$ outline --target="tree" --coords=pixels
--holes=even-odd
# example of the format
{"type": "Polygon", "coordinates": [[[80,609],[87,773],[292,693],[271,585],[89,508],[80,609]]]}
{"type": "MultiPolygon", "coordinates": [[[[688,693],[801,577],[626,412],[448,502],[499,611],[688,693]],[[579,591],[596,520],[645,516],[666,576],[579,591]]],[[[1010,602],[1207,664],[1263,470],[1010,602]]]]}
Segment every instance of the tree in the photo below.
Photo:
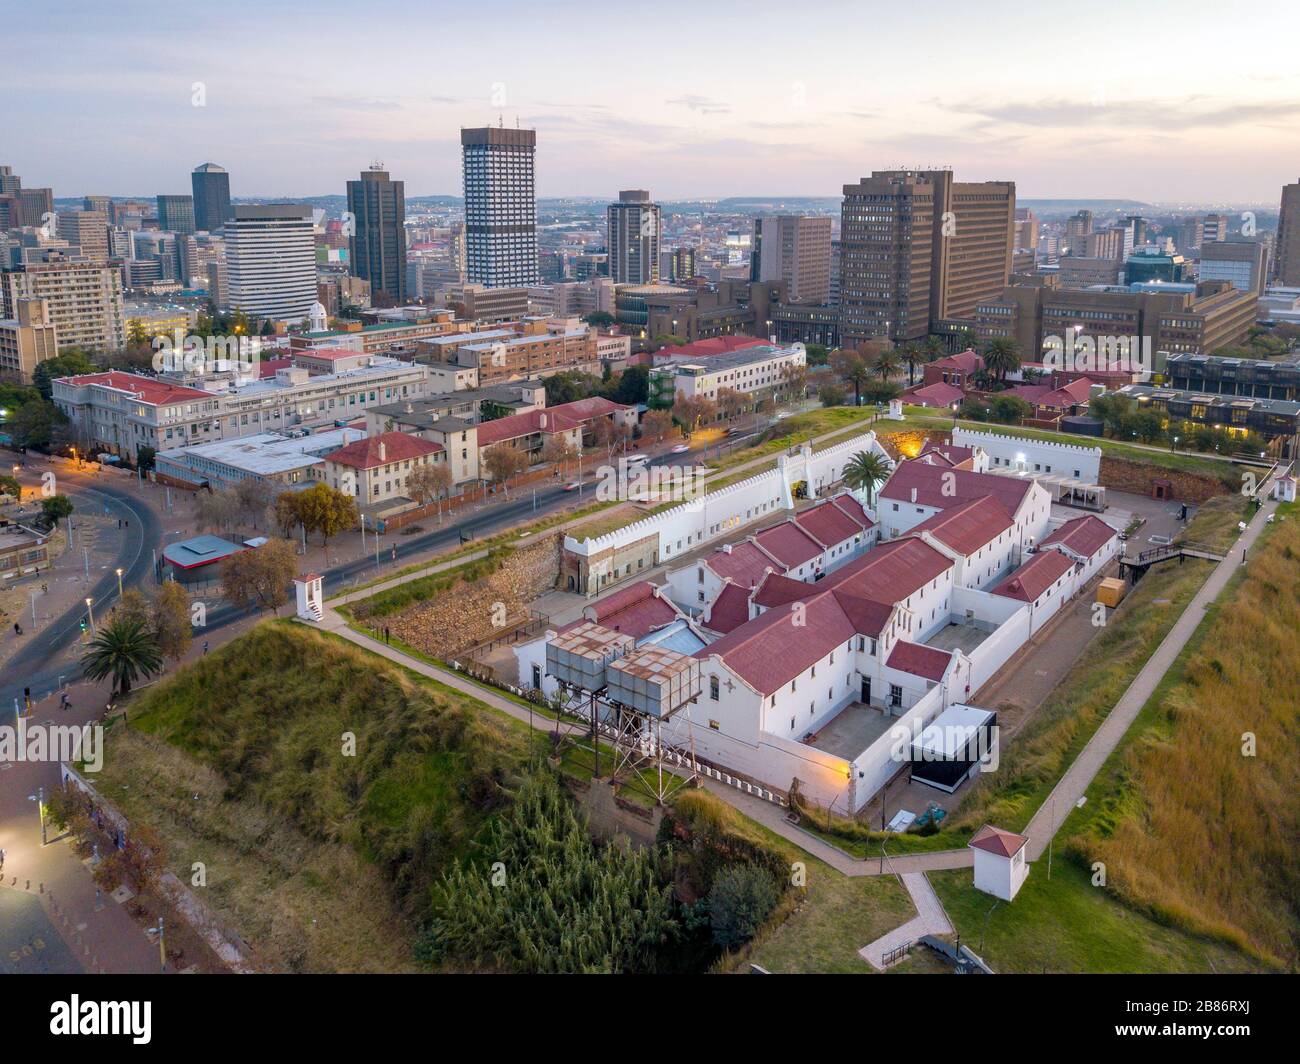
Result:
{"type": "Polygon", "coordinates": [[[672,413],[688,435],[696,430],[700,425],[716,419],[717,407],[713,401],[703,396],[690,396],[679,394],[672,408],[672,413]]]}
{"type": "Polygon", "coordinates": [[[579,400],[591,396],[601,385],[592,375],[571,371],[562,371],[542,380],[546,395],[546,406],[551,407],[579,400]]]}
{"type": "Polygon", "coordinates": [[[642,420],[642,436],[648,441],[654,443],[660,442],[667,437],[673,426],[673,417],[669,411],[659,410],[651,410],[646,413],[642,420]]]}
{"type": "Polygon", "coordinates": [[[450,489],[452,481],[451,469],[444,463],[426,463],[416,466],[407,477],[406,486],[408,495],[422,506],[432,498],[440,498],[442,493],[450,489]]]}
{"type": "Polygon", "coordinates": [[[628,405],[634,405],[648,402],[649,394],[649,367],[641,365],[627,366],[610,384],[601,390],[600,394],[612,401],[628,405]]]}
{"type": "Polygon", "coordinates": [[[42,515],[48,522],[50,526],[56,525],[59,520],[67,518],[74,512],[74,505],[66,495],[57,494],[44,499],[41,505],[42,515]]]}
{"type": "Polygon", "coordinates": [[[775,907],[780,897],[780,888],[771,873],[756,865],[745,863],[728,865],[716,875],[708,896],[708,907],[714,943],[726,950],[745,944],[754,936],[775,907]]]}
{"type": "Polygon", "coordinates": [[[587,324],[597,328],[607,328],[615,324],[616,320],[612,314],[602,311],[593,311],[585,316],[582,320],[587,324]]]}
{"type": "Polygon", "coordinates": [[[21,499],[21,485],[17,478],[6,474],[0,476],[0,495],[12,496],[15,499],[21,499]]]}
{"type": "Polygon", "coordinates": [[[1105,428],[1113,437],[1122,435],[1122,425],[1133,409],[1131,397],[1115,394],[1102,394],[1091,399],[1088,406],[1088,412],[1091,417],[1102,421],[1105,428]]]}
{"type": "Polygon", "coordinates": [[[162,586],[153,602],[152,626],[159,651],[165,657],[177,662],[189,650],[192,638],[189,598],[182,586],[174,581],[167,581],[162,586]]]}
{"type": "Polygon", "coordinates": [[[829,349],[823,345],[814,343],[805,343],[805,352],[806,362],[809,367],[823,366],[827,364],[829,359],[829,349]]]}
{"type": "Polygon", "coordinates": [[[1033,414],[1033,407],[1026,401],[1016,396],[1002,394],[994,396],[991,400],[989,406],[990,418],[995,421],[1007,424],[1018,424],[1033,414]]]}
{"type": "Polygon", "coordinates": [[[272,502],[273,490],[269,483],[258,477],[245,477],[234,486],[235,501],[239,515],[249,521],[255,530],[258,526],[258,520],[265,517],[272,502]]]}
{"type": "Polygon", "coordinates": [[[162,661],[157,642],[145,623],[138,618],[110,616],[109,621],[102,626],[81,659],[84,673],[87,679],[96,682],[112,678],[114,696],[125,696],[136,681],[153,676],[161,670],[162,661]]]}
{"type": "Polygon", "coordinates": [[[219,490],[198,493],[196,501],[196,517],[199,527],[224,530],[234,523],[240,509],[238,497],[232,489],[217,489],[219,490]]]}
{"type": "Polygon", "coordinates": [[[838,349],[830,354],[830,362],[833,372],[854,390],[854,406],[861,405],[861,386],[871,377],[866,361],[856,351],[849,349],[838,349]]]}
{"type": "Polygon", "coordinates": [[[156,460],[156,449],[147,445],[142,445],[137,449],[136,464],[137,468],[144,472],[148,472],[155,468],[156,460]]]}
{"type": "Polygon", "coordinates": [[[259,547],[245,550],[229,556],[221,564],[221,583],[223,596],[238,609],[247,610],[255,607],[259,612],[269,607],[278,614],[278,609],[287,600],[289,587],[297,571],[297,562],[293,547],[286,539],[273,539],[259,547]]]}
{"type": "Polygon", "coordinates": [[[890,462],[882,455],[872,450],[855,454],[847,463],[843,476],[844,483],[853,490],[864,491],[867,496],[869,507],[874,506],[875,493],[879,485],[887,479],[893,470],[890,462]]]}
{"type": "Polygon", "coordinates": [[[527,453],[504,442],[487,448],[483,453],[483,465],[493,483],[502,484],[511,477],[522,473],[528,468],[529,462],[527,453]]]}
{"type": "Polygon", "coordinates": [[[750,397],[737,389],[724,386],[718,389],[716,396],[716,403],[719,410],[724,419],[729,420],[735,419],[749,407],[750,397]]]}
{"type": "Polygon", "coordinates": [[[847,398],[847,390],[842,386],[835,383],[828,383],[819,390],[819,398],[823,407],[842,406],[847,398]]]}
{"type": "Polygon", "coordinates": [[[541,450],[541,458],[544,463],[554,466],[561,471],[570,462],[578,459],[578,450],[566,434],[556,433],[546,437],[541,450]]]}
{"type": "Polygon", "coordinates": [[[8,421],[7,429],[15,445],[21,449],[36,448],[45,449],[66,439],[67,417],[51,403],[39,398],[34,398],[18,407],[8,421]]]}
{"type": "Polygon", "coordinates": [[[806,393],[808,382],[808,370],[806,365],[799,365],[792,362],[782,367],[781,376],[782,389],[788,394],[797,399],[802,399],[806,393]]]}
{"type": "Polygon", "coordinates": [[[896,351],[890,349],[879,351],[870,365],[871,370],[877,378],[883,382],[887,381],[901,370],[902,360],[896,351]]]}
{"type": "Polygon", "coordinates": [[[329,538],[356,526],[359,520],[359,512],[356,498],[321,481],[296,494],[295,504],[301,523],[307,533],[318,532],[322,535],[322,545],[326,547],[329,538]]]}
{"type": "Polygon", "coordinates": [[[138,620],[148,625],[151,615],[149,602],[141,592],[133,588],[126,588],[113,606],[110,615],[114,618],[138,620]]]}
{"type": "Polygon", "coordinates": [[[902,394],[902,388],[898,383],[891,381],[876,380],[865,383],[861,390],[861,399],[869,403],[884,403],[898,397],[902,394]]]}
{"type": "Polygon", "coordinates": [[[38,362],[32,372],[32,383],[44,400],[50,400],[52,393],[52,383],[54,379],[94,372],[97,368],[86,353],[75,347],[69,347],[59,352],[55,357],[38,362]]]}
{"type": "Polygon", "coordinates": [[[983,356],[986,368],[1001,382],[1005,382],[1008,373],[1017,370],[1021,364],[1021,357],[1016,342],[1009,338],[996,338],[989,341],[983,356]]]}
{"type": "Polygon", "coordinates": [[[899,356],[908,369],[908,381],[909,387],[915,384],[915,372],[917,367],[925,363],[926,356],[922,346],[913,340],[904,345],[899,356]]]}

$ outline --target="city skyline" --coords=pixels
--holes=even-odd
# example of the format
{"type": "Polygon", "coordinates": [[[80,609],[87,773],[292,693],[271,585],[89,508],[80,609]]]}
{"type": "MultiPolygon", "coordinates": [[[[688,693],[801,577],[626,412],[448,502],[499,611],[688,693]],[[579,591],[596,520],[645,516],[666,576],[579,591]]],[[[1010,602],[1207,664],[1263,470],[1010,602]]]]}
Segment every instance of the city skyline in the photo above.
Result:
{"type": "MultiPolygon", "coordinates": [[[[1193,90],[1169,77],[1178,56],[1199,56],[1222,11],[1209,4],[1181,5],[1175,23],[1161,4],[1135,12],[1116,4],[1095,5],[1096,38],[1065,30],[1054,12],[993,3],[957,31],[907,11],[862,12],[852,5],[822,0],[797,21],[799,51],[779,50],[738,26],[728,5],[702,12],[675,2],[660,6],[665,29],[690,14],[692,33],[657,51],[655,63],[603,67],[596,95],[588,77],[555,80],[557,62],[581,72],[585,41],[562,16],[550,21],[499,19],[489,52],[441,46],[482,30],[476,12],[440,11],[435,35],[414,29],[392,41],[382,73],[331,58],[330,39],[351,44],[341,3],[321,3],[307,20],[289,5],[236,2],[218,10],[151,11],[148,21],[132,21],[85,3],[11,13],[11,39],[22,44],[0,75],[0,85],[26,102],[8,121],[14,168],[60,196],[185,194],[193,167],[212,157],[230,169],[234,197],[317,196],[338,193],[359,168],[378,158],[415,196],[461,194],[459,129],[498,123],[537,129],[538,196],[606,197],[627,186],[653,187],[659,200],[761,195],[835,196],[842,184],[882,168],[948,166],[975,180],[1015,180],[1022,198],[1132,198],[1150,202],[1269,203],[1300,171],[1300,73],[1262,72],[1248,32],[1205,59],[1193,90]],[[1120,42],[1152,56],[1099,79],[1084,60],[1087,47],[1114,47],[1109,11],[1122,16],[1120,42]],[[239,50],[176,51],[177,33],[208,40],[239,17],[256,18],[260,33],[241,38],[239,50]],[[150,57],[105,80],[94,58],[120,45],[150,57]],[[864,31],[863,54],[844,54],[844,28],[859,17],[864,31]],[[69,60],[55,68],[37,60],[56,46],[69,60]],[[1029,38],[1060,40],[1060,49],[1023,47],[1029,38]],[[283,48],[295,34],[307,36],[312,47],[283,48]]],[[[1268,4],[1256,16],[1273,40],[1300,17],[1284,4],[1268,4]]],[[[605,31],[616,35],[640,16],[617,10],[601,15],[605,31]]],[[[400,23],[425,12],[400,3],[384,13],[400,23]]],[[[757,16],[787,9],[759,3],[743,9],[757,16]]]]}

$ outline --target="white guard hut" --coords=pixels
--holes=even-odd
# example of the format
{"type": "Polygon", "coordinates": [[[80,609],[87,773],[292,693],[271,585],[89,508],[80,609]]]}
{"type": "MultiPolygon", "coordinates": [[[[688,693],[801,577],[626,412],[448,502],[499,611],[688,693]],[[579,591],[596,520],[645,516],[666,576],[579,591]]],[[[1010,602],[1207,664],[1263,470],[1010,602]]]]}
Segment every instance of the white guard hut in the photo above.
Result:
{"type": "Polygon", "coordinates": [[[296,604],[296,611],[298,618],[319,623],[323,618],[322,577],[312,572],[295,578],[296,604]]]}
{"type": "Polygon", "coordinates": [[[974,851],[974,885],[977,889],[1008,902],[1014,899],[1029,872],[1025,849],[1029,837],[1000,829],[986,823],[972,838],[968,845],[974,851]]]}

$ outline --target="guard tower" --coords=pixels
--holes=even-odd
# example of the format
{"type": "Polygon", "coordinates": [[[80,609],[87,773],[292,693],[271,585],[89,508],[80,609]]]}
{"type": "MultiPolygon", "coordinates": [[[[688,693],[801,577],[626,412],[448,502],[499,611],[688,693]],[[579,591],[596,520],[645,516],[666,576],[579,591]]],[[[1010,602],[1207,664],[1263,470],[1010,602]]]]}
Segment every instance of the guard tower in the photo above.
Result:
{"type": "Polygon", "coordinates": [[[296,595],[296,614],[301,619],[319,623],[323,618],[322,577],[314,573],[308,573],[294,579],[296,595]]]}

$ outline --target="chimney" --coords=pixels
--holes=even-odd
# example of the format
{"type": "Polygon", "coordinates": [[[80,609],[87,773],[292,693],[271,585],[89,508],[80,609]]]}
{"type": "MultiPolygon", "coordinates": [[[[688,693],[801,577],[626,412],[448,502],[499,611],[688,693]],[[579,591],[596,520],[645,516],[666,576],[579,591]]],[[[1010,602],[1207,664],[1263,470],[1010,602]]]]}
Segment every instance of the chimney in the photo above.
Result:
{"type": "Polygon", "coordinates": [[[547,429],[547,416],[543,411],[539,416],[539,428],[543,430],[547,429]]]}
{"type": "Polygon", "coordinates": [[[380,439],[379,443],[378,452],[379,462],[386,462],[386,445],[384,441],[380,439]]]}
{"type": "Polygon", "coordinates": [[[911,490],[911,502],[916,504],[917,500],[917,488],[913,487],[911,490]]]}

